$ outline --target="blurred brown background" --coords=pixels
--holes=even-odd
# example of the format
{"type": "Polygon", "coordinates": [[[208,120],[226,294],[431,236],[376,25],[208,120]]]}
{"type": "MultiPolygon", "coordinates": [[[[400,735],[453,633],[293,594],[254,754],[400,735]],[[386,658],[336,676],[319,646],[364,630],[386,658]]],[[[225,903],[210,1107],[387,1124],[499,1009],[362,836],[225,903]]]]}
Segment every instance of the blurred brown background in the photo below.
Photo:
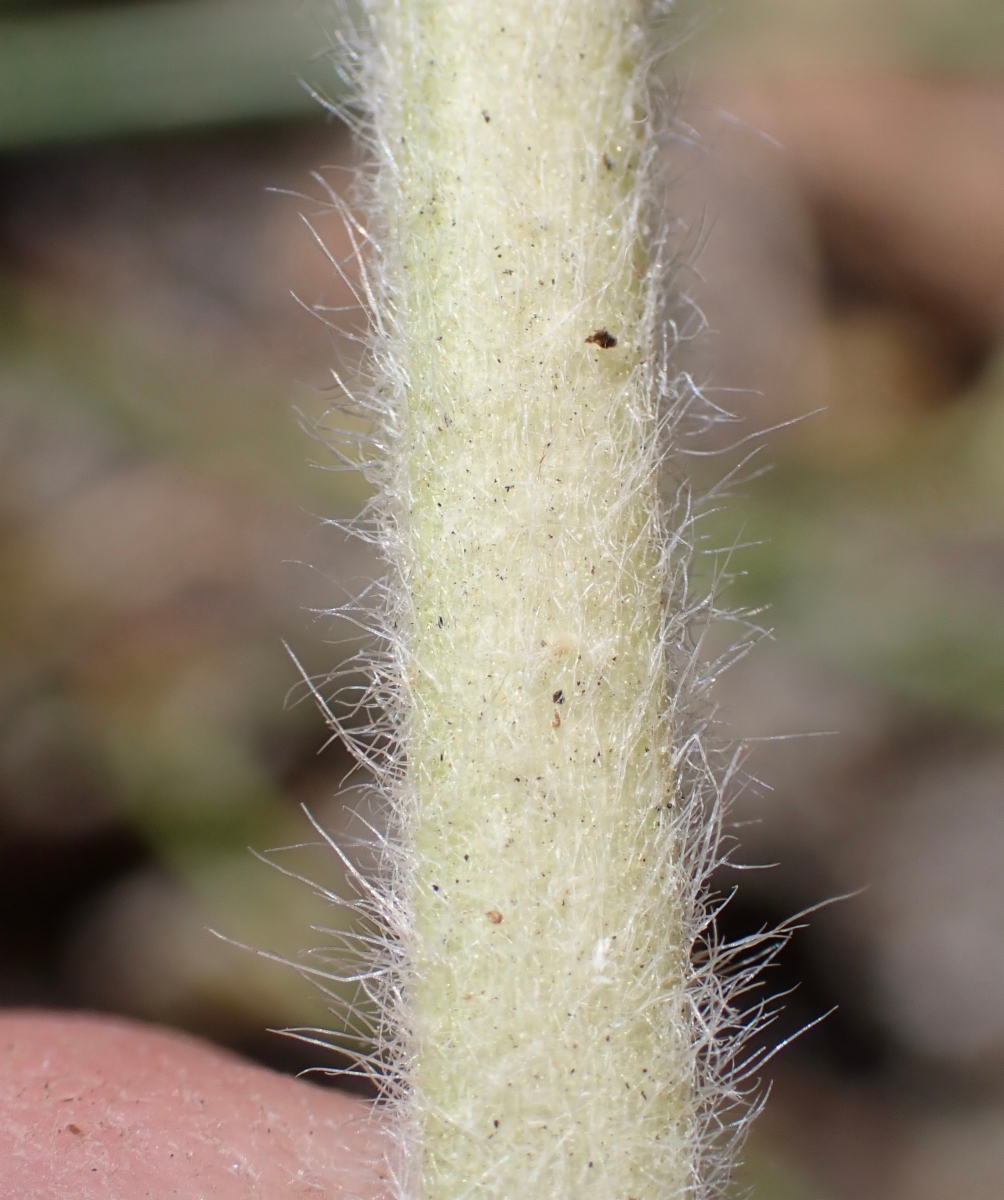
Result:
{"type": "MultiPolygon", "coordinates": [[[[350,764],[326,733],[282,641],[312,674],[336,668],[355,648],[351,626],[324,615],[374,573],[369,556],[324,521],[358,512],[366,491],[303,432],[332,402],[331,366],[352,379],[356,345],[296,306],[352,303],[300,214],[340,257],[349,249],[312,170],[344,189],[353,150],[297,80],[333,91],[324,9],[289,0],[156,0],[98,4],[0,0],[0,1003],[97,1007],[196,1030],[287,1070],[322,1061],[319,1053],[263,1033],[267,1026],[331,1024],[324,998],[292,971],[211,938],[206,926],[284,956],[330,940],[339,913],[246,852],[310,840],[301,802],[333,831],[352,832],[339,788],[350,764]]],[[[674,204],[701,248],[688,280],[709,327],[684,362],[742,421],[726,440],[796,420],[769,438],[727,510],[705,525],[706,550],[738,543],[730,602],[761,607],[774,635],[721,681],[722,715],[749,744],[750,784],[735,807],[736,861],[774,868],[721,874],[727,934],[744,935],[835,895],[854,895],[811,916],[782,955],[766,987],[791,992],[769,1037],[781,1039],[836,1005],[838,1010],[770,1063],[774,1089],[751,1141],[741,1181],[760,1200],[996,1200],[1004,1191],[1004,386],[1004,7],[993,0],[724,0],[715,12],[679,9],[667,32],[689,38],[672,62],[686,77],[681,117],[700,137],[673,140],[674,204]]],[[[286,866],[338,888],[332,855],[309,849],[284,855],[286,866]]]]}

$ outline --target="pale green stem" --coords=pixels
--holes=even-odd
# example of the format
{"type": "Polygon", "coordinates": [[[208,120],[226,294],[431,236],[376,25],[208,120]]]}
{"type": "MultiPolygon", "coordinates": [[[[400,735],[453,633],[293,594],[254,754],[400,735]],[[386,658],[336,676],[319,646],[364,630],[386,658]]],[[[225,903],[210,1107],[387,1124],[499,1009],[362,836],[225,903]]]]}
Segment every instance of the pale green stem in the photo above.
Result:
{"type": "Polygon", "coordinates": [[[382,350],[396,375],[401,452],[394,517],[407,714],[403,829],[412,842],[408,1090],[420,1152],[420,1195],[432,1200],[480,1196],[511,1200],[648,1200],[689,1194],[694,1166],[691,1039],[684,986],[685,953],[664,647],[665,547],[657,496],[658,436],[652,283],[646,263],[644,173],[649,145],[644,106],[642,6],[614,0],[386,0],[378,12],[380,61],[372,85],[382,159],[377,188],[387,240],[383,266],[390,330],[382,350]]]}

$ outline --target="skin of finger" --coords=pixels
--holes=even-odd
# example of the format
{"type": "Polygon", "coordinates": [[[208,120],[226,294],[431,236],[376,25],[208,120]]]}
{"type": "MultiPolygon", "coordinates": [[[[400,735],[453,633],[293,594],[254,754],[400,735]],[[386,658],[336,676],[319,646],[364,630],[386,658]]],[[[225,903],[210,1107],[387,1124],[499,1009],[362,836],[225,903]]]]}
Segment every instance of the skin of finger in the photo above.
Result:
{"type": "Polygon", "coordinates": [[[170,1197],[210,1199],[292,1197],[381,1200],[389,1194],[388,1144],[374,1109],[356,1098],[278,1074],[187,1036],[125,1020],[92,1015],[11,1011],[0,1015],[0,1195],[10,1200],[166,1200],[170,1197]]]}

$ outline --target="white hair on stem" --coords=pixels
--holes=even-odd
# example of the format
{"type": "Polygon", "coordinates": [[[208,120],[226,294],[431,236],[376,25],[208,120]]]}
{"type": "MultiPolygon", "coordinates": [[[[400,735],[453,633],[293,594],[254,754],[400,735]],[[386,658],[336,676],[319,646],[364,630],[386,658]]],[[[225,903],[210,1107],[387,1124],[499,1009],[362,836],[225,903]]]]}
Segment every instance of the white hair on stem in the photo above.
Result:
{"type": "MultiPolygon", "coordinates": [[[[756,636],[750,626],[721,660],[708,662],[703,637],[716,612],[718,581],[699,589],[690,580],[700,515],[725,487],[695,505],[681,462],[710,424],[735,420],[674,367],[674,350],[703,325],[678,284],[680,259],[660,189],[657,148],[672,119],[650,76],[651,25],[672,6],[601,0],[365,0],[356,25],[344,15],[336,41],[355,98],[339,110],[370,154],[358,192],[366,222],[330,187],[326,201],[343,215],[356,269],[331,259],[366,318],[364,383],[353,392],[335,375],[348,423],[319,428],[342,466],[365,471],[378,493],[352,530],[380,548],[390,572],[353,605],[337,610],[373,634],[372,644],[327,681],[326,718],[369,774],[387,818],[366,840],[377,867],[366,872],[318,826],[352,882],[354,896],[324,895],[356,912],[360,925],[299,969],[319,982],[360,1035],[355,1070],[375,1080],[397,1135],[394,1187],[400,1197],[554,1200],[701,1200],[721,1193],[751,1108],[751,1076],[764,1059],[743,1062],[742,1047],[765,1008],[744,998],[786,931],[726,946],[717,942],[707,876],[723,860],[722,815],[739,763],[715,748],[707,691],[716,674],[756,636]]],[[[300,1030],[301,1036],[325,1045],[324,1030],[300,1030]]]]}

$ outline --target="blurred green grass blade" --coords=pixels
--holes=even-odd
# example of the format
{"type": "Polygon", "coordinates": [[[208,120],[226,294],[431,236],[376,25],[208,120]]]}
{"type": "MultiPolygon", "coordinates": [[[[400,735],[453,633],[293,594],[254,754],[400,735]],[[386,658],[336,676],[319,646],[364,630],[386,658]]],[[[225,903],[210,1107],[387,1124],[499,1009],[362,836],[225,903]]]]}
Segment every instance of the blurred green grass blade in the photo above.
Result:
{"type": "Polygon", "coordinates": [[[311,113],[319,108],[300,82],[304,78],[333,90],[337,76],[318,55],[326,46],[318,9],[299,0],[161,0],[157,2],[33,14],[24,10],[0,13],[0,150],[52,142],[140,133],[197,125],[311,113]]]}

